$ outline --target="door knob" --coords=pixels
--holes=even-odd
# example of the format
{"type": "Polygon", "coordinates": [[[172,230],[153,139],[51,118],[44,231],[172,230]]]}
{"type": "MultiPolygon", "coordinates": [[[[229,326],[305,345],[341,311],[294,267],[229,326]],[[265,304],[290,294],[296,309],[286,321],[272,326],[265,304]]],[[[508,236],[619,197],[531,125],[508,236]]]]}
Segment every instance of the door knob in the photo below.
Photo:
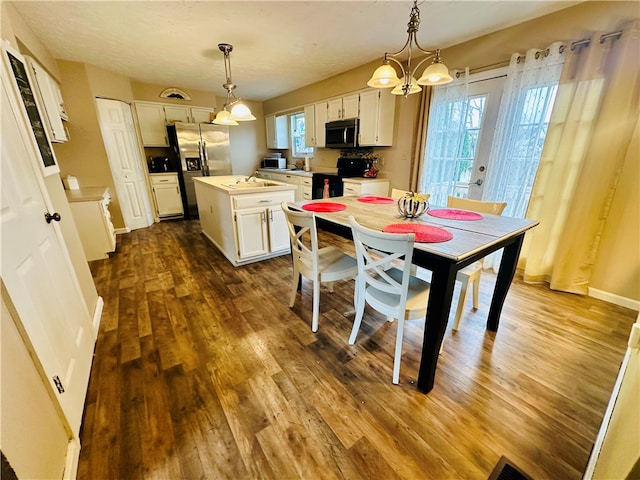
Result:
{"type": "Polygon", "coordinates": [[[59,213],[55,212],[52,214],[48,213],[50,212],[45,212],[44,215],[45,219],[47,223],[51,223],[53,221],[59,222],[61,219],[61,217],[59,213]]]}
{"type": "Polygon", "coordinates": [[[478,179],[477,181],[472,184],[473,185],[481,186],[483,184],[483,180],[482,179],[478,179]]]}

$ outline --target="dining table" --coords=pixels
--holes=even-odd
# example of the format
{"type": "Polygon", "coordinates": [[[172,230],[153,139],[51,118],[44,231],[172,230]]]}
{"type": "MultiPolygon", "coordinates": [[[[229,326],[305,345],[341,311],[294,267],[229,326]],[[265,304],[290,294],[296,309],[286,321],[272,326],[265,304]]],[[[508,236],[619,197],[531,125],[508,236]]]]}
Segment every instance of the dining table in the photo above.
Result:
{"type": "Polygon", "coordinates": [[[431,271],[430,290],[426,313],[420,364],[417,381],[418,390],[427,394],[433,389],[439,353],[447,325],[458,271],[497,250],[504,249],[500,263],[486,324],[488,330],[496,332],[504,303],[515,272],[525,233],[539,223],[534,220],[502,216],[484,213],[480,214],[434,206],[417,218],[406,218],[401,215],[395,199],[362,195],[352,195],[294,202],[291,207],[314,211],[318,228],[349,239],[353,239],[349,222],[350,215],[362,226],[375,230],[396,232],[417,231],[412,260],[413,264],[431,271]],[[436,235],[427,235],[422,232],[432,232],[436,235]]]}

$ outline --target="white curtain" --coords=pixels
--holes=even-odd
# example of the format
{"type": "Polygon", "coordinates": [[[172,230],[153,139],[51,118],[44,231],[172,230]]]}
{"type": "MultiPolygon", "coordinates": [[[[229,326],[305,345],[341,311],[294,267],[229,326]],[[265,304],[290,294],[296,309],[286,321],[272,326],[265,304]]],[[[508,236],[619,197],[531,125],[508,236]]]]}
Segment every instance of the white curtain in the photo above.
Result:
{"type": "Polygon", "coordinates": [[[507,206],[502,215],[523,218],[526,210],[531,190],[539,162],[552,108],[555,98],[565,56],[562,43],[558,42],[549,46],[547,50],[530,50],[524,55],[514,52],[509,66],[494,138],[489,161],[490,168],[487,172],[486,180],[483,191],[483,200],[492,201],[507,201],[507,206]]]}
{"type": "MultiPolygon", "coordinates": [[[[545,50],[531,49],[524,55],[515,52],[511,58],[492,145],[482,199],[488,201],[503,201],[508,203],[503,215],[513,217],[524,218],[541,155],[565,57],[564,48],[561,42],[555,42],[545,50]]],[[[501,257],[501,250],[487,257],[484,262],[484,268],[498,270],[501,257]]]]}
{"type": "Polygon", "coordinates": [[[626,162],[638,162],[637,152],[633,153],[633,144],[637,142],[639,110],[640,22],[636,21],[623,29],[620,37],[594,34],[588,44],[569,49],[558,92],[538,173],[533,189],[526,217],[537,220],[541,223],[527,234],[518,266],[524,269],[524,280],[534,282],[549,282],[550,288],[587,295],[594,264],[597,258],[601,235],[607,222],[621,172],[626,162]]]}
{"type": "Polygon", "coordinates": [[[422,160],[424,167],[422,171],[418,191],[430,193],[430,203],[434,205],[445,206],[447,202],[447,196],[452,195],[455,190],[457,181],[456,172],[460,167],[462,162],[474,160],[464,158],[465,137],[464,133],[470,121],[470,110],[468,95],[469,69],[463,72],[451,72],[455,80],[448,85],[433,89],[429,116],[426,151],[422,160]]]}

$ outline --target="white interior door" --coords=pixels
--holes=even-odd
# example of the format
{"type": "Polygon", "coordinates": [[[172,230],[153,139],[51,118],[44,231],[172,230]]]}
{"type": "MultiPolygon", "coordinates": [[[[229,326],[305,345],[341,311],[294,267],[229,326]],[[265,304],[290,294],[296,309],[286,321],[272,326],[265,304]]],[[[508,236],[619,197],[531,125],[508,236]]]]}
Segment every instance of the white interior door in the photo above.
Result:
{"type": "MultiPolygon", "coordinates": [[[[74,437],[78,438],[95,342],[91,316],[85,303],[57,222],[45,220],[45,214],[53,212],[37,166],[41,160],[31,129],[3,63],[2,73],[1,128],[0,225],[2,235],[0,273],[7,292],[15,309],[27,345],[31,348],[46,375],[46,381],[60,404],[74,437]]],[[[66,221],[58,217],[57,221],[66,221]]]]}
{"type": "Polygon", "coordinates": [[[122,101],[97,98],[97,104],[101,131],[115,184],[116,191],[120,204],[126,227],[131,230],[147,227],[153,223],[153,218],[150,201],[147,191],[144,172],[142,166],[142,159],[140,158],[130,106],[122,101]]]}
{"type": "Polygon", "coordinates": [[[430,204],[445,206],[448,195],[479,200],[482,199],[483,185],[488,171],[491,167],[488,162],[499,109],[502,89],[506,77],[498,77],[470,83],[467,89],[461,88],[453,90],[448,96],[433,101],[429,117],[429,127],[424,171],[420,190],[431,194],[430,204]]]}

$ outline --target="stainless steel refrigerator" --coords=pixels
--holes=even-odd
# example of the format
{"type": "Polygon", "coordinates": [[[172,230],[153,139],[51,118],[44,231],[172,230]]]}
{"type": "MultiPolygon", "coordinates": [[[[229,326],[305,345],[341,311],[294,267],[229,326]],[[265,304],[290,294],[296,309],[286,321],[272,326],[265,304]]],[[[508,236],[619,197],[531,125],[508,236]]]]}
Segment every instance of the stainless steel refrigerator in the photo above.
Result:
{"type": "Polygon", "coordinates": [[[197,218],[198,214],[193,178],[212,175],[231,175],[232,171],[229,149],[229,134],[228,127],[210,124],[182,123],[177,123],[167,127],[172,150],[179,160],[181,167],[180,177],[183,196],[183,201],[188,218],[197,218]]]}

